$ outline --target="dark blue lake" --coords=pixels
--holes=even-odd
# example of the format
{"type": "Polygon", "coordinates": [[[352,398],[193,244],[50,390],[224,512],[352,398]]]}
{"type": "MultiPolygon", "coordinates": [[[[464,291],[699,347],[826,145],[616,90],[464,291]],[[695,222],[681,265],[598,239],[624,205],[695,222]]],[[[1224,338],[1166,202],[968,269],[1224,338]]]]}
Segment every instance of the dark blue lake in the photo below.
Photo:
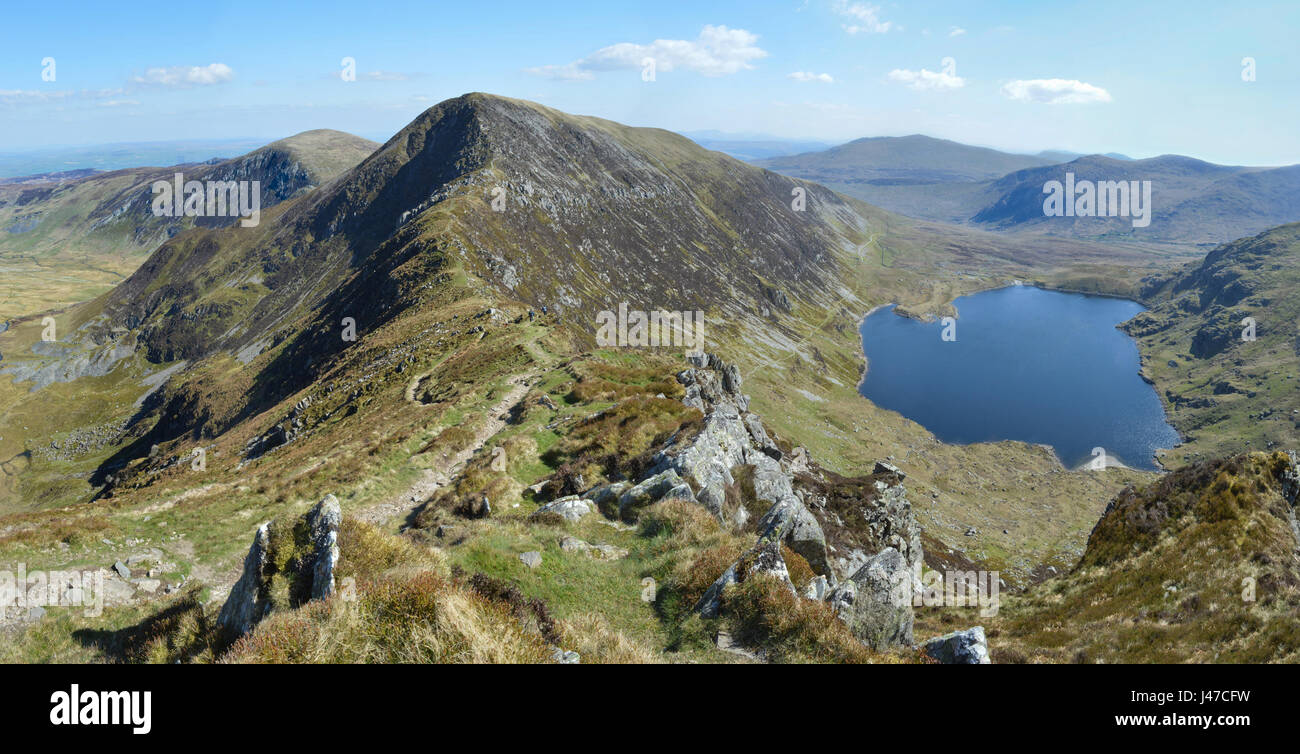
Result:
{"type": "Polygon", "coordinates": [[[878,406],[896,411],[926,427],[942,441],[952,443],[1014,440],[1050,445],[1068,468],[1090,462],[1094,447],[1134,468],[1155,469],[1155,449],[1173,447],[1180,438],[1167,422],[1156,391],[1139,377],[1139,353],[1134,341],[1114,326],[1144,310],[1133,301],[1043,290],[1028,286],[1013,286],[956,298],[955,340],[945,341],[943,321],[923,322],[893,314],[891,306],[866,317],[860,329],[869,366],[859,392],[878,406]]]}

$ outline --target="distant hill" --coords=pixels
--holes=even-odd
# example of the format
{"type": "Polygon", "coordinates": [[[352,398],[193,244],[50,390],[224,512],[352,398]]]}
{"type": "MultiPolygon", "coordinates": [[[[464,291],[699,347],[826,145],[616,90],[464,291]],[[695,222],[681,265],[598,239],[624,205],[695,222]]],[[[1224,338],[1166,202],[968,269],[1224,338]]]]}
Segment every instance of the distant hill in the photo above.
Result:
{"type": "Polygon", "coordinates": [[[792,140],[758,134],[731,134],[715,131],[700,131],[681,134],[707,149],[722,152],[738,159],[753,162],[769,158],[828,149],[835,145],[827,142],[804,140],[792,140]]]}
{"type": "Polygon", "coordinates": [[[23,278],[24,286],[0,290],[0,317],[37,311],[93,297],[134,270],[144,256],[178,233],[194,226],[216,227],[236,222],[232,217],[156,217],[152,210],[154,181],[172,181],[178,171],[188,180],[209,181],[247,180],[260,182],[261,211],[335,178],[373,152],[377,144],[346,133],[316,129],[277,141],[235,158],[161,167],[141,167],[105,172],[86,169],[0,180],[0,262],[11,279],[23,278]]]}
{"type": "MultiPolygon", "coordinates": [[[[1035,155],[1053,163],[1060,163],[1069,162],[1088,155],[1084,153],[1073,152],[1061,150],[1042,150],[1035,155]]],[[[1131,158],[1125,155],[1111,152],[1113,153],[1104,153],[1103,156],[1118,160],[1130,160],[1131,158]]]]}
{"type": "Polygon", "coordinates": [[[1050,164],[1049,160],[1036,156],[1011,154],[988,148],[964,145],[957,142],[920,135],[901,137],[876,137],[859,139],[830,149],[761,161],[760,165],[769,169],[828,184],[888,186],[960,182],[974,182],[998,178],[1016,170],[1050,164]]]}
{"type": "Polygon", "coordinates": [[[1175,154],[1135,161],[1119,154],[1078,156],[1065,152],[1044,152],[1037,155],[1014,155],[922,136],[862,139],[825,151],[760,161],[760,165],[778,172],[817,181],[878,206],[920,219],[973,225],[1003,232],[1024,232],[1095,240],[1197,245],[1222,243],[1300,219],[1300,166],[1265,168],[1218,165],[1175,154]],[[1151,181],[1152,219],[1147,227],[1135,227],[1127,217],[1046,217],[1043,210],[1047,181],[1065,181],[1068,172],[1081,181],[1151,181]]]}

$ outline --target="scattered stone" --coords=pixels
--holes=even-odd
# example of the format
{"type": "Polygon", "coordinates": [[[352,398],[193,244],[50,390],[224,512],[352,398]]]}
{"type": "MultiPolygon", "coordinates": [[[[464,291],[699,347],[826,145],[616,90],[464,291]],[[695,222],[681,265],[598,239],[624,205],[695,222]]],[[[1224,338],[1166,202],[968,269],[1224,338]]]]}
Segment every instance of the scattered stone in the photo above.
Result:
{"type": "Polygon", "coordinates": [[[542,564],[542,556],[540,552],[536,551],[529,551],[519,555],[519,559],[530,569],[534,569],[538,567],[542,564]]]}
{"type": "Polygon", "coordinates": [[[118,561],[113,564],[112,568],[122,579],[127,580],[131,579],[132,575],[131,571],[122,561],[118,561]]]}

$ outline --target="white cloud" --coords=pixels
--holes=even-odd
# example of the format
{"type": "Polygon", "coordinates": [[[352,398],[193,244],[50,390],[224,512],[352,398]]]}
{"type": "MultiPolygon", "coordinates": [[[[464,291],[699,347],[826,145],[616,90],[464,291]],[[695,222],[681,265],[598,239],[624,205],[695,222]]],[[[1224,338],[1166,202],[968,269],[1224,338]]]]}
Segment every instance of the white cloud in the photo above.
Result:
{"type": "Polygon", "coordinates": [[[133,77],[136,83],[181,87],[197,85],[212,85],[232,80],[234,72],[229,66],[223,63],[213,63],[206,66],[177,66],[148,68],[144,75],[133,77]]]}
{"type": "Polygon", "coordinates": [[[1111,95],[1104,89],[1078,80],[1052,79],[1036,79],[1032,80],[1015,80],[1004,85],[1001,90],[1003,95],[1011,99],[1019,101],[1050,104],[1082,104],[1112,101],[1111,95]]]}
{"type": "Polygon", "coordinates": [[[812,82],[833,83],[833,78],[830,74],[824,73],[818,74],[810,72],[798,71],[788,74],[788,78],[803,82],[812,82]]]}
{"type": "Polygon", "coordinates": [[[126,99],[127,100],[109,100],[97,103],[98,106],[103,107],[137,106],[141,104],[139,101],[126,99]]]}
{"type": "Polygon", "coordinates": [[[849,19],[850,23],[842,24],[842,28],[850,34],[867,33],[886,33],[894,29],[901,31],[901,27],[889,21],[882,21],[880,17],[880,6],[857,2],[850,3],[845,0],[837,0],[833,8],[836,13],[849,19]]]}
{"type": "Polygon", "coordinates": [[[951,30],[948,35],[950,37],[954,37],[961,36],[966,34],[966,30],[962,28],[954,26],[951,30]]]}
{"type": "Polygon", "coordinates": [[[721,76],[752,68],[751,61],[765,57],[769,54],[757,46],[757,35],[742,29],[730,29],[725,26],[705,25],[696,40],[656,40],[648,45],[626,42],[604,47],[581,59],[564,65],[546,65],[526,69],[527,72],[553,79],[576,80],[593,79],[596,72],[642,69],[647,58],[653,59],[656,72],[670,72],[679,69],[693,71],[708,76],[721,76]]]}
{"type": "Polygon", "coordinates": [[[965,84],[965,80],[959,76],[943,72],[934,72],[924,69],[917,71],[902,69],[895,69],[888,74],[890,79],[904,84],[914,89],[921,90],[942,90],[962,88],[965,84]]]}

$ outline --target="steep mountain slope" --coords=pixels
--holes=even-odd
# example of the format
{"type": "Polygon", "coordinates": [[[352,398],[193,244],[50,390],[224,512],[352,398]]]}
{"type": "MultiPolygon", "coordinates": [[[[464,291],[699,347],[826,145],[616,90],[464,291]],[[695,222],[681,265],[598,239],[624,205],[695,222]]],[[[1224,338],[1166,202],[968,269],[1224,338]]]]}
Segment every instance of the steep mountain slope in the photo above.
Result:
{"type": "Polygon", "coordinates": [[[1152,307],[1126,324],[1124,329],[1140,341],[1145,371],[1164,398],[1172,422],[1188,442],[1181,452],[1188,461],[1255,449],[1290,448],[1300,444],[1300,387],[1296,383],[1300,360],[1296,329],[1300,316],[1300,225],[1290,224],[1220,246],[1200,261],[1177,271],[1144,279],[1139,296],[1152,307]]]}
{"type": "Polygon", "coordinates": [[[0,263],[29,283],[0,303],[0,315],[24,314],[71,303],[64,290],[42,286],[41,268],[64,271],[77,265],[101,275],[83,275],[89,280],[122,279],[148,254],[169,238],[190,227],[222,227],[236,221],[230,217],[156,217],[152,210],[154,181],[173,181],[177,172],[187,181],[259,181],[262,210],[326,183],[354,166],[377,147],[374,143],[339,131],[317,130],[292,136],[233,159],[164,168],[135,168],[72,178],[62,173],[44,179],[0,182],[0,263]]]}
{"type": "Polygon", "coordinates": [[[1300,470],[1294,453],[1251,453],[1188,466],[1142,488],[1128,489],[1110,503],[1089,538],[1087,551],[1072,572],[1005,603],[991,633],[997,661],[1136,662],[1294,662],[1300,659],[1300,634],[1294,616],[1300,604],[1300,533],[1296,509],[1300,470]]]}

